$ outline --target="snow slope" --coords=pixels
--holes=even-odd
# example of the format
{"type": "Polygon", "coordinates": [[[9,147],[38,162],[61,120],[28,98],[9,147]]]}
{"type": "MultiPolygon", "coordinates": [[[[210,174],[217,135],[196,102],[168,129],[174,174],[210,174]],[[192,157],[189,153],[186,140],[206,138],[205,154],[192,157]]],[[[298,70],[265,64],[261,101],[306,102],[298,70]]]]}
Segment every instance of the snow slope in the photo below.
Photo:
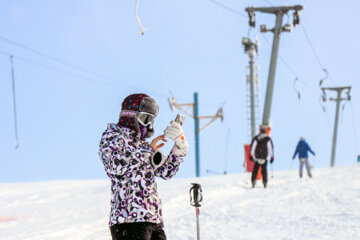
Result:
{"type": "MultiPolygon", "coordinates": [[[[299,179],[296,171],[274,172],[274,178],[270,179],[268,189],[263,189],[260,181],[255,189],[249,189],[249,174],[242,174],[208,177],[196,179],[177,179],[168,181],[158,180],[159,191],[163,201],[163,206],[166,232],[169,240],[185,240],[196,239],[195,215],[194,208],[189,205],[189,188],[191,182],[202,183],[204,199],[201,209],[200,221],[201,229],[201,239],[206,240],[271,239],[360,239],[360,164],[355,165],[330,169],[314,169],[314,179],[303,178],[299,179]]],[[[30,183],[0,184],[0,240],[21,239],[35,240],[48,239],[62,239],[66,240],[77,239],[111,239],[107,225],[110,194],[110,182],[106,180],[69,181],[71,180],[30,183]]]]}

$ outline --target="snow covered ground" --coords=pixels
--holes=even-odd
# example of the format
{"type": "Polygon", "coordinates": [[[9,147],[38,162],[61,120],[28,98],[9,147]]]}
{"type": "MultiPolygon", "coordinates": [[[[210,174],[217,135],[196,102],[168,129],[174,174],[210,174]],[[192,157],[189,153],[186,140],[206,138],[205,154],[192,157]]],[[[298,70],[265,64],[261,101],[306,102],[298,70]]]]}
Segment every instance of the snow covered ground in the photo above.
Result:
{"type": "MultiPolygon", "coordinates": [[[[303,178],[299,179],[296,171],[274,172],[274,178],[270,178],[268,189],[263,189],[260,181],[255,189],[249,189],[247,174],[206,177],[197,179],[177,179],[168,181],[158,180],[159,191],[163,201],[163,206],[166,232],[169,240],[185,240],[196,239],[195,210],[189,204],[189,193],[190,183],[195,182],[202,184],[204,199],[201,209],[200,221],[201,229],[201,240],[275,239],[360,239],[360,163],[355,165],[330,169],[314,169],[314,179],[303,178]]],[[[33,240],[50,239],[78,240],[83,239],[111,239],[107,225],[107,221],[109,210],[110,188],[108,180],[96,180],[78,181],[71,180],[30,183],[0,184],[0,240],[21,239],[33,240]]]]}

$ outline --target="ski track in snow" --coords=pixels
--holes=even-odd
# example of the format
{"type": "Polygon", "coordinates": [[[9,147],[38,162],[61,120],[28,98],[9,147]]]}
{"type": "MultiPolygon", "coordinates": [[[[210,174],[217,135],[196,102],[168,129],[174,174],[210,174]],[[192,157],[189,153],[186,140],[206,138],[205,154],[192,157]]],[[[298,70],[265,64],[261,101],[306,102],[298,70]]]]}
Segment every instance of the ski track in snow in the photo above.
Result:
{"type": "MultiPolygon", "coordinates": [[[[255,189],[250,189],[249,174],[239,174],[188,179],[177,179],[166,181],[158,179],[158,190],[163,203],[165,230],[169,240],[196,240],[196,231],[195,208],[190,205],[189,191],[192,181],[202,184],[204,200],[200,209],[200,218],[201,240],[278,239],[360,239],[360,164],[350,166],[327,169],[314,169],[314,179],[303,178],[299,179],[296,171],[284,171],[274,172],[274,178],[269,177],[269,184],[267,189],[262,188],[262,182],[258,181],[255,189]]],[[[56,239],[70,240],[87,239],[111,239],[107,225],[110,208],[110,180],[65,180],[33,183],[0,183],[0,240],[25,239],[29,240],[56,239]]]]}

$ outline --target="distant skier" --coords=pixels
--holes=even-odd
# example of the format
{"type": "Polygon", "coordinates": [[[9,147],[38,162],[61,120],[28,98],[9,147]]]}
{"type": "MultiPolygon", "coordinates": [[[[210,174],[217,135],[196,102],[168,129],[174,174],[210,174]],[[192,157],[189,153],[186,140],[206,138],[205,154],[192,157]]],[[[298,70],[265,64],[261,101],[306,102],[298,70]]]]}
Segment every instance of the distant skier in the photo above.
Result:
{"type": "Polygon", "coordinates": [[[111,181],[111,209],[109,223],[111,234],[113,240],[166,240],[166,236],[163,228],[162,207],[160,198],[157,191],[157,185],[155,181],[155,177],[160,177],[164,179],[170,179],[176,174],[180,166],[183,161],[189,145],[186,140],[185,135],[179,123],[173,121],[165,130],[163,135],[156,137],[151,143],[144,141],[155,133],[153,126],[155,117],[158,115],[159,108],[154,99],[145,94],[132,94],[123,101],[118,123],[109,123],[101,138],[99,152],[100,158],[111,181]],[[166,158],[158,149],[162,147],[164,143],[158,144],[159,140],[166,142],[166,138],[176,141],[170,153],[166,158]]]}
{"type": "Polygon", "coordinates": [[[304,137],[301,137],[300,140],[297,145],[293,156],[293,161],[298,153],[299,161],[300,161],[299,170],[299,177],[302,178],[303,174],[303,168],[304,164],[305,164],[307,171],[308,176],[311,178],[312,176],[310,166],[308,159],[308,152],[312,153],[315,157],[315,152],[311,149],[307,142],[306,142],[304,137]]]}
{"type": "Polygon", "coordinates": [[[261,166],[262,175],[263,179],[263,185],[265,189],[267,186],[267,164],[268,160],[272,164],[274,160],[273,149],[273,144],[271,139],[266,133],[268,127],[263,125],[260,125],[260,133],[252,139],[250,155],[250,160],[255,161],[254,166],[251,177],[252,186],[254,189],[256,182],[256,178],[258,171],[259,167],[261,166]]]}

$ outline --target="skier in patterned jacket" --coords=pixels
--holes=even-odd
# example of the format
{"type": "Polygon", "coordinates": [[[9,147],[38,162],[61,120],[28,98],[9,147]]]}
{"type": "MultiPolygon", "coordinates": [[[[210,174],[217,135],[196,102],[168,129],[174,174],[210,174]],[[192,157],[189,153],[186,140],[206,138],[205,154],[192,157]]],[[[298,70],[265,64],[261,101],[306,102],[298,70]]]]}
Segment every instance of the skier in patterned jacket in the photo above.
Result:
{"type": "Polygon", "coordinates": [[[145,94],[132,94],[124,99],[118,123],[110,123],[102,136],[100,143],[99,155],[104,165],[107,174],[111,181],[111,209],[109,223],[111,234],[113,240],[130,240],[134,239],[145,240],[163,240],[167,238],[163,229],[163,223],[161,201],[157,191],[157,185],[155,181],[155,177],[160,177],[164,179],[169,179],[176,175],[180,165],[183,161],[189,145],[186,140],[185,135],[181,127],[177,122],[173,122],[164,130],[164,134],[153,139],[151,143],[145,141],[145,139],[153,136],[154,132],[153,126],[155,117],[158,115],[159,108],[154,99],[145,94]],[[164,156],[159,150],[166,142],[166,138],[174,141],[175,143],[168,156],[164,156]],[[158,141],[163,141],[160,145],[158,141]]]}

